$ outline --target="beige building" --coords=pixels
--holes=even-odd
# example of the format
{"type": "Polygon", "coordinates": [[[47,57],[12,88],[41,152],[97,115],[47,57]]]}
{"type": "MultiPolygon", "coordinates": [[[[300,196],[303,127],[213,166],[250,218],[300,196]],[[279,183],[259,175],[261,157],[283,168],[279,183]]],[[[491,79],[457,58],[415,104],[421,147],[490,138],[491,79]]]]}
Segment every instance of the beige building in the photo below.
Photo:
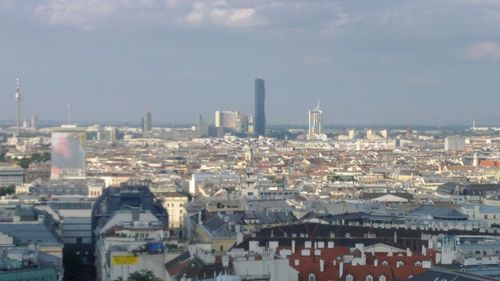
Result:
{"type": "Polygon", "coordinates": [[[97,178],[104,180],[105,184],[105,187],[115,187],[119,186],[123,183],[127,182],[130,178],[133,175],[129,173],[106,173],[108,174],[104,174],[96,175],[97,178]]]}
{"type": "Polygon", "coordinates": [[[184,220],[185,210],[184,208],[188,201],[188,197],[182,193],[176,192],[169,192],[165,193],[162,193],[163,205],[167,211],[168,215],[168,229],[178,229],[182,228],[184,224],[184,220]]]}

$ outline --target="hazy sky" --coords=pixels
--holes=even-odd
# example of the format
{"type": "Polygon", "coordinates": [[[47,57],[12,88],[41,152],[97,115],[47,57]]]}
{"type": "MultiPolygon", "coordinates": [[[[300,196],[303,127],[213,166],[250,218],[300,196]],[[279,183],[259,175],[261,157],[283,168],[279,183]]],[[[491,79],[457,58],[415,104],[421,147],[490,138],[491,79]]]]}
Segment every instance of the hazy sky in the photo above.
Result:
{"type": "Polygon", "coordinates": [[[72,103],[72,114],[75,120],[118,121],[138,122],[146,108],[152,111],[154,121],[171,122],[194,122],[200,113],[213,121],[213,111],[221,109],[235,109],[253,115],[253,79],[258,76],[266,79],[268,124],[306,124],[308,111],[320,98],[326,124],[415,124],[430,125],[470,124],[474,118],[480,123],[500,123],[500,0],[426,0],[404,1],[369,0],[363,1],[297,0],[0,0],[0,120],[13,119],[15,80],[17,75],[21,76],[23,97],[23,118],[34,114],[43,120],[64,119],[66,104],[72,103]]]}

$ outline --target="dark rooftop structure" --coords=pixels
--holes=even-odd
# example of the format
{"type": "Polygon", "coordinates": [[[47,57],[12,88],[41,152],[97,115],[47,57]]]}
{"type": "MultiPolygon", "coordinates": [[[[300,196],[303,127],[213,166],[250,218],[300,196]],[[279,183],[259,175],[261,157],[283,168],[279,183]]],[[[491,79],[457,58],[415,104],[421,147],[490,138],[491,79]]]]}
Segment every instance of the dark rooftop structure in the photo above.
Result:
{"type": "Polygon", "coordinates": [[[440,220],[467,220],[468,216],[455,209],[450,208],[440,207],[429,205],[424,205],[420,207],[411,211],[411,215],[412,214],[420,216],[430,216],[435,219],[440,220]]]}
{"type": "MultiPolygon", "coordinates": [[[[255,236],[247,237],[244,242],[235,247],[248,249],[248,240],[258,241],[262,247],[270,241],[279,241],[280,245],[290,245],[292,240],[296,241],[297,245],[302,245],[306,241],[312,240],[319,241],[334,241],[338,245],[353,247],[357,243],[362,243],[366,245],[371,245],[381,243],[401,248],[409,248],[414,251],[420,251],[422,245],[427,245],[427,242],[422,240],[422,234],[438,235],[444,231],[430,230],[417,230],[397,228],[374,228],[363,226],[333,225],[314,223],[297,224],[264,228],[258,231],[255,236]]],[[[446,233],[450,235],[477,235],[478,231],[454,230],[448,230],[446,233]]]]}
{"type": "Polygon", "coordinates": [[[500,193],[500,184],[487,184],[471,183],[465,184],[451,183],[447,183],[438,187],[437,191],[442,194],[451,195],[477,196],[484,197],[492,196],[496,193],[500,193]]]}
{"type": "Polygon", "coordinates": [[[475,281],[494,280],[498,279],[484,278],[486,277],[477,276],[456,272],[445,272],[432,269],[410,279],[413,281],[423,281],[434,280],[443,281],[447,280],[454,281],[475,281]]]}
{"type": "MultiPolygon", "coordinates": [[[[154,216],[158,218],[164,225],[168,225],[168,216],[167,212],[159,200],[155,198],[154,194],[150,191],[148,186],[137,186],[123,185],[119,187],[107,188],[103,193],[96,201],[93,207],[92,214],[92,229],[95,230],[100,220],[108,220],[113,214],[115,212],[119,210],[130,209],[134,209],[151,211],[154,216]]],[[[93,237],[94,242],[95,237],[93,237]]]]}

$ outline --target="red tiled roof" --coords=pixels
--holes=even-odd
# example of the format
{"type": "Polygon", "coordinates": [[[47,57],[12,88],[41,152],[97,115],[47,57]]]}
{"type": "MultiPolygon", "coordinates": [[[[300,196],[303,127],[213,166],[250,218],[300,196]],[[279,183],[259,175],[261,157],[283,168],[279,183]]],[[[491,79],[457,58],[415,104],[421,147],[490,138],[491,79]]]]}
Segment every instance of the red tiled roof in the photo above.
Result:
{"type": "Polygon", "coordinates": [[[480,160],[479,165],[481,167],[500,167],[500,161],[496,160],[480,160]]]}
{"type": "Polygon", "coordinates": [[[295,253],[288,257],[290,266],[299,271],[299,281],[307,281],[310,274],[315,274],[315,281],[344,281],[348,275],[352,275],[354,281],[365,281],[368,275],[372,275],[373,280],[379,280],[380,276],[384,275],[387,281],[400,280],[407,280],[409,276],[418,274],[426,271],[421,265],[423,261],[432,261],[434,253],[429,251],[425,256],[417,252],[412,252],[412,256],[407,256],[405,252],[400,255],[396,252],[393,256],[389,256],[385,253],[371,253],[365,252],[366,261],[366,265],[353,265],[349,263],[343,264],[344,268],[342,277],[339,276],[340,266],[343,256],[352,255],[349,247],[341,246],[336,246],[333,248],[324,248],[318,249],[312,248],[308,249],[311,253],[307,256],[303,256],[302,251],[305,247],[296,247],[295,253]],[[320,261],[324,260],[324,268],[322,272],[320,269],[320,261]],[[320,255],[315,255],[315,250],[320,250],[320,255]],[[403,265],[397,266],[397,262],[403,262],[403,265]],[[385,261],[388,265],[381,265],[385,261]],[[298,260],[298,266],[294,263],[298,260]],[[419,261],[419,265],[414,265],[419,261]],[[377,259],[377,265],[374,264],[377,259]]]}

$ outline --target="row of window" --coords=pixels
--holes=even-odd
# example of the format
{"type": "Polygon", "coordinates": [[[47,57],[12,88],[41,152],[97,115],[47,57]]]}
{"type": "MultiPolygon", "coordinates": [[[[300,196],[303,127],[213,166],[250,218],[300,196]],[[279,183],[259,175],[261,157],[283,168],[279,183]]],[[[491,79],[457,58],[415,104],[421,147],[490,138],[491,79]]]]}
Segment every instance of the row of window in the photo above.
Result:
{"type": "MultiPolygon", "coordinates": [[[[174,203],[166,203],[166,207],[168,208],[169,207],[176,207],[176,204],[174,203]]],[[[179,203],[178,206],[179,207],[183,207],[183,203],[179,203]]]]}
{"type": "MultiPolygon", "coordinates": [[[[316,281],[316,277],[314,273],[310,273],[308,277],[308,281],[316,281]]],[[[365,279],[367,281],[375,281],[374,277],[371,275],[367,275],[365,279]]],[[[353,275],[349,274],[346,277],[346,281],[354,281],[354,279],[353,275]]],[[[384,275],[380,275],[382,276],[379,276],[378,281],[386,281],[387,279],[388,278],[384,275]]]]}

